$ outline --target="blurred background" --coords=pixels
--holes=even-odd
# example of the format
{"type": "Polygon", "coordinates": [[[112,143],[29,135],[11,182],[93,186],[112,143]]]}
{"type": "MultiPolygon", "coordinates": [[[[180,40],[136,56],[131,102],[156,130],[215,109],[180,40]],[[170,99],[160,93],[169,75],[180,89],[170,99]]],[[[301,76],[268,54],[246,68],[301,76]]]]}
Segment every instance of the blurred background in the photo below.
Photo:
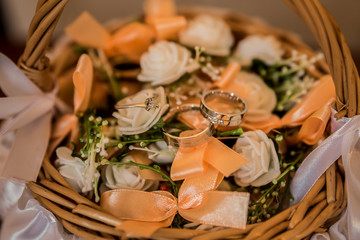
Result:
{"type": "MultiPolygon", "coordinates": [[[[307,43],[314,48],[318,48],[317,44],[311,33],[303,23],[298,18],[281,0],[215,0],[176,0],[178,7],[191,6],[219,7],[239,12],[246,15],[261,18],[269,24],[276,27],[289,30],[296,33],[307,43]]],[[[29,24],[34,13],[37,0],[0,0],[0,52],[4,53],[16,61],[23,49],[29,24]]],[[[107,0],[103,1],[95,0],[70,0],[66,7],[57,27],[55,35],[63,34],[63,27],[72,22],[82,11],[86,10],[102,23],[115,18],[120,18],[133,16],[142,13],[142,8],[143,0],[107,0]]],[[[358,14],[360,7],[360,0],[347,0],[343,1],[335,0],[322,0],[322,2],[336,18],[348,42],[354,58],[359,69],[360,63],[360,14],[358,14]]]]}

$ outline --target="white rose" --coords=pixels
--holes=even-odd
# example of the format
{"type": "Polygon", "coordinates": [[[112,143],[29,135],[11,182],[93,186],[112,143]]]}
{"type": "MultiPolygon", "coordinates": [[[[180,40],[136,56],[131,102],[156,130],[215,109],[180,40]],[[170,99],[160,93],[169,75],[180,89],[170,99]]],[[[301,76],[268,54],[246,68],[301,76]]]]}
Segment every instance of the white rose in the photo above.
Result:
{"type": "Polygon", "coordinates": [[[72,152],[69,148],[65,147],[60,147],[56,149],[56,154],[58,159],[55,161],[55,165],[56,165],[60,173],[69,183],[77,192],[81,192],[85,193],[93,190],[93,177],[99,178],[99,174],[95,167],[92,171],[87,164],[89,160],[83,161],[79,158],[71,156],[72,152]]]}
{"type": "Polygon", "coordinates": [[[150,160],[151,159],[155,162],[159,164],[168,164],[173,162],[175,154],[171,147],[167,145],[165,141],[159,141],[148,145],[148,149],[152,152],[148,152],[148,156],[150,160]]]}
{"type": "Polygon", "coordinates": [[[276,38],[272,36],[250,35],[239,42],[233,55],[236,57],[240,58],[241,64],[244,65],[250,65],[253,59],[259,59],[263,61],[269,65],[271,65],[281,60],[284,51],[281,46],[281,44],[276,38]]]}
{"type": "Polygon", "coordinates": [[[268,138],[266,134],[263,131],[257,130],[244,133],[241,137],[239,137],[233,148],[237,152],[246,158],[249,162],[233,174],[236,183],[240,186],[246,186],[251,185],[257,187],[265,185],[269,183],[274,179],[280,175],[280,171],[279,160],[272,140],[268,138]]]}
{"type": "Polygon", "coordinates": [[[258,75],[251,73],[244,72],[240,72],[237,76],[235,80],[240,82],[243,86],[250,90],[249,94],[245,98],[246,103],[247,101],[248,106],[248,110],[245,116],[245,120],[251,122],[256,122],[263,121],[269,119],[276,105],[277,101],[275,92],[265,84],[265,83],[258,75]]]}
{"type": "Polygon", "coordinates": [[[148,52],[144,53],[141,57],[140,64],[141,68],[141,72],[138,76],[138,80],[144,82],[151,82],[152,85],[166,85],[176,81],[185,73],[190,73],[194,71],[199,68],[199,64],[191,58],[191,53],[188,49],[173,42],[164,41],[160,41],[150,46],[148,52]]]}
{"type": "MultiPolygon", "coordinates": [[[[105,186],[109,189],[129,189],[144,190],[142,191],[149,190],[156,190],[158,186],[159,182],[154,180],[149,180],[141,178],[137,167],[133,166],[128,166],[124,165],[122,166],[112,165],[106,165],[102,170],[102,179],[105,186]]],[[[135,161],[131,156],[127,156],[123,161],[135,161]]]]}
{"type": "Polygon", "coordinates": [[[113,115],[118,121],[118,125],[117,129],[120,134],[130,135],[143,133],[150,129],[153,125],[157,123],[161,117],[169,107],[163,87],[159,87],[155,89],[149,89],[143,90],[118,102],[118,104],[124,105],[138,103],[144,103],[147,98],[155,97],[154,101],[159,107],[148,111],[143,108],[135,108],[119,109],[118,112],[114,112],[113,115]]]}
{"type": "Polygon", "coordinates": [[[189,46],[199,46],[204,47],[206,52],[212,55],[221,56],[225,56],[229,55],[231,48],[234,42],[234,38],[231,32],[231,29],[223,19],[213,16],[204,14],[196,17],[189,23],[188,27],[179,34],[179,41],[183,44],[189,46]]]}

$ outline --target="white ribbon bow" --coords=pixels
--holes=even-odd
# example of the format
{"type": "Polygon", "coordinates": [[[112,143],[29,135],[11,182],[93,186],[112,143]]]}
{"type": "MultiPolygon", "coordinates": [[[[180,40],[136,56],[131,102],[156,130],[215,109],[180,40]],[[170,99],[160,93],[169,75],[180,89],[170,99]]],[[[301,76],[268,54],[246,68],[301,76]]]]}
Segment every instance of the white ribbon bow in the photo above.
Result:
{"type": "Polygon", "coordinates": [[[332,126],[339,130],[337,130],[325,140],[313,151],[308,155],[299,168],[291,184],[291,191],[297,204],[307,193],[320,176],[342,155],[342,158],[345,171],[348,202],[348,214],[347,218],[349,239],[357,239],[360,235],[360,158],[360,115],[350,118],[344,118],[337,121],[333,118],[332,126]]]}
{"type": "Polygon", "coordinates": [[[63,103],[56,99],[56,89],[49,93],[44,93],[29,79],[25,75],[13,62],[4,55],[0,53],[0,88],[7,97],[0,98],[0,118],[5,120],[0,129],[0,136],[12,131],[15,133],[15,138],[10,150],[8,157],[5,161],[0,162],[0,176],[21,179],[27,181],[35,181],[36,179],[49,142],[51,131],[51,122],[55,106],[59,106],[60,108],[64,109],[63,103]]]}

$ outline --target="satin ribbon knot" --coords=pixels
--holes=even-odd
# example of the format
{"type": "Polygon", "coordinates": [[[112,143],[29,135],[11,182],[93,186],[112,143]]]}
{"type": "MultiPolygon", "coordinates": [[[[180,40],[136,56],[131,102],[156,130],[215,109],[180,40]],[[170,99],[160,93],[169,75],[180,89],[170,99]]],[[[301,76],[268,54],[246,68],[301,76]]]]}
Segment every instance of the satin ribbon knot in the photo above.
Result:
{"type": "Polygon", "coordinates": [[[35,181],[47,148],[51,130],[51,121],[56,108],[62,111],[68,110],[63,103],[56,98],[57,88],[48,93],[42,92],[31,80],[26,77],[11,60],[1,54],[0,57],[0,87],[7,97],[0,99],[0,119],[5,120],[1,126],[0,137],[13,131],[15,136],[8,157],[4,161],[0,162],[0,176],[21,179],[27,181],[35,181]]]}

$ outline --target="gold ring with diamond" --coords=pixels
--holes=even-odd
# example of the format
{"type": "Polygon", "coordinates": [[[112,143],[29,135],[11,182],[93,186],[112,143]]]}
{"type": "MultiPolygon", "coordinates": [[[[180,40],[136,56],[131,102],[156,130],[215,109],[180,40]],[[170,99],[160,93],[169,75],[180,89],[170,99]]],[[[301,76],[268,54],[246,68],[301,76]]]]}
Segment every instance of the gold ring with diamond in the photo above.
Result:
{"type": "Polygon", "coordinates": [[[143,108],[147,111],[149,111],[153,109],[159,108],[159,106],[155,101],[155,100],[158,96],[158,94],[154,94],[153,97],[146,98],[144,102],[144,103],[126,104],[122,104],[116,103],[115,108],[115,109],[120,110],[118,109],[136,108],[143,108]]]}

